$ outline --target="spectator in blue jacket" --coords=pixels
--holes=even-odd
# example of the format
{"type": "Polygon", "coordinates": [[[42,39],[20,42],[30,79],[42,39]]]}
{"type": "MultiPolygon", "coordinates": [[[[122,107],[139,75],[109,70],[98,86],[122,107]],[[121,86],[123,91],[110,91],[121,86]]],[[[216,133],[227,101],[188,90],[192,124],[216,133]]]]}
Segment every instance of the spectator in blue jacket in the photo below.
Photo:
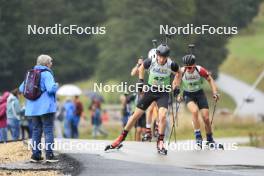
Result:
{"type": "Polygon", "coordinates": [[[15,89],[11,91],[7,100],[7,108],[6,112],[7,118],[7,126],[9,131],[11,132],[12,140],[17,140],[19,139],[20,131],[20,124],[19,126],[20,118],[20,112],[21,110],[19,102],[19,93],[18,89],[15,89]]]}
{"type": "Polygon", "coordinates": [[[67,99],[66,97],[66,102],[65,102],[63,107],[65,112],[64,125],[64,137],[67,138],[73,138],[73,135],[74,121],[76,108],[74,103],[70,97],[68,97],[67,99]]]}
{"type": "Polygon", "coordinates": [[[102,134],[105,137],[109,136],[108,135],[106,131],[102,128],[102,124],[101,111],[100,103],[98,102],[97,102],[92,105],[92,112],[93,110],[92,117],[92,124],[93,128],[92,135],[94,139],[96,139],[98,135],[98,134],[102,134]]]}
{"type": "MultiPolygon", "coordinates": [[[[58,88],[58,83],[55,83],[54,77],[53,73],[51,69],[52,65],[52,58],[47,55],[40,55],[37,59],[37,63],[34,69],[45,70],[41,74],[40,85],[42,93],[40,97],[35,100],[31,100],[27,99],[26,102],[25,112],[25,116],[32,118],[32,151],[31,162],[38,162],[42,160],[41,151],[38,146],[40,146],[42,133],[44,131],[45,140],[46,160],[48,162],[56,162],[58,161],[54,155],[52,148],[54,145],[54,134],[53,129],[54,127],[53,122],[54,114],[56,111],[56,99],[55,95],[58,88]]],[[[24,91],[24,82],[19,86],[19,91],[22,92],[24,91]]]]}

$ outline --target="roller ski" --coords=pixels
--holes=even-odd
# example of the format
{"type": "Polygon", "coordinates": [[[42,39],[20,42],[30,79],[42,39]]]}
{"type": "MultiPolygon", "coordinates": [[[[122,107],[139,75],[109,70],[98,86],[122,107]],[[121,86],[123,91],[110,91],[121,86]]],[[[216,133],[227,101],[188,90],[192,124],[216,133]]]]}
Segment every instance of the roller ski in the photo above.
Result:
{"type": "Polygon", "coordinates": [[[213,138],[212,133],[206,135],[207,137],[206,146],[209,147],[207,148],[211,150],[216,149],[214,150],[220,149],[224,150],[224,146],[222,144],[218,143],[215,142],[213,138]]]}
{"type": "Polygon", "coordinates": [[[107,151],[116,149],[117,150],[121,148],[122,146],[123,148],[123,144],[122,143],[125,139],[127,135],[128,131],[123,131],[121,135],[117,138],[116,139],[111,145],[107,145],[104,150],[105,151],[107,151]]]}
{"type": "Polygon", "coordinates": [[[150,130],[150,128],[146,128],[145,134],[144,134],[142,138],[142,142],[146,142],[147,141],[151,142],[152,138],[151,128],[150,130]]]}
{"type": "Polygon", "coordinates": [[[116,146],[108,145],[105,147],[105,151],[109,151],[115,149],[117,150],[121,148],[122,146],[123,148],[123,144],[119,144],[119,145],[115,147],[116,146]]]}
{"type": "Polygon", "coordinates": [[[213,150],[213,149],[218,150],[216,149],[224,150],[224,148],[223,144],[217,143],[214,141],[208,141],[207,140],[206,145],[208,148],[208,149],[213,150]]]}
{"type": "Polygon", "coordinates": [[[157,143],[157,152],[162,155],[167,155],[167,149],[165,147],[163,139],[164,141],[164,135],[159,135],[157,143]]]}

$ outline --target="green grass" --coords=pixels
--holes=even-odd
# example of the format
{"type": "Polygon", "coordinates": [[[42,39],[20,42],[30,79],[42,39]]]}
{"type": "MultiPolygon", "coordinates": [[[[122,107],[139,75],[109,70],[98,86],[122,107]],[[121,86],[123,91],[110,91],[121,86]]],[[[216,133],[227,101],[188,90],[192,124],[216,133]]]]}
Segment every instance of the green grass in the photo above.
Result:
{"type": "Polygon", "coordinates": [[[250,141],[248,144],[244,144],[247,145],[255,147],[260,147],[264,148],[264,134],[252,133],[249,135],[250,141]]]}
{"type": "MultiPolygon", "coordinates": [[[[116,138],[121,133],[122,129],[121,122],[120,123],[112,124],[103,125],[103,129],[108,132],[108,136],[107,137],[99,136],[95,139],[107,139],[112,140],[116,138]]],[[[80,131],[80,139],[93,139],[92,134],[92,127],[90,124],[89,126],[85,128],[81,128],[80,131]]],[[[134,140],[134,136],[135,130],[133,127],[133,130],[128,134],[127,139],[128,140],[134,140]]]]}
{"type": "MultiPolygon", "coordinates": [[[[230,110],[234,110],[236,107],[235,101],[227,94],[219,90],[220,97],[220,101],[219,99],[217,106],[219,109],[224,108],[226,108],[230,110]]],[[[206,83],[204,84],[206,84],[204,88],[206,95],[208,100],[209,106],[214,104],[214,101],[212,97],[212,92],[208,84],[206,83]]]]}
{"type": "MultiPolygon", "coordinates": [[[[259,75],[263,71],[264,67],[264,62],[252,59],[250,60],[244,60],[242,61],[234,57],[233,58],[230,56],[221,67],[221,71],[229,74],[237,78],[246,82],[251,85],[253,84],[259,75]]],[[[262,80],[258,86],[257,88],[263,91],[264,91],[264,81],[262,78],[262,80]]]]}
{"type": "Polygon", "coordinates": [[[226,108],[232,111],[233,110],[236,108],[236,104],[234,100],[228,95],[225,93],[221,91],[219,91],[220,95],[220,99],[218,103],[218,108],[226,108]]]}
{"type": "MultiPolygon", "coordinates": [[[[236,118],[229,115],[226,116],[222,115],[216,115],[214,120],[213,127],[213,133],[216,138],[244,136],[244,137],[248,137],[253,134],[256,136],[264,136],[264,122],[257,122],[250,118],[236,118]]],[[[194,139],[193,133],[193,129],[191,121],[191,114],[185,110],[179,114],[178,127],[176,128],[177,138],[182,140],[187,139],[194,139]]],[[[105,139],[112,140],[116,138],[121,132],[122,128],[121,123],[114,124],[107,124],[103,126],[108,132],[108,138],[101,137],[96,138],[98,139],[105,139]]],[[[92,139],[91,130],[92,132],[92,128],[89,124],[88,126],[80,128],[80,139],[92,139]]],[[[134,129],[128,134],[127,140],[134,140],[134,133],[135,133],[134,129]]],[[[202,134],[205,135],[203,122],[201,118],[200,118],[202,134]]]]}
{"type": "MultiPolygon", "coordinates": [[[[234,117],[231,115],[224,115],[216,114],[214,118],[213,129],[214,136],[217,138],[230,137],[243,136],[248,138],[251,133],[255,133],[258,135],[264,135],[264,123],[258,122],[256,121],[252,118],[240,118],[234,117]]],[[[179,124],[177,129],[177,133],[178,139],[192,139],[193,137],[193,129],[191,121],[191,114],[188,112],[184,111],[179,117],[179,124]]],[[[204,129],[204,125],[201,117],[200,119],[201,129],[203,134],[205,135],[204,129]]],[[[210,119],[211,117],[211,112],[210,114],[210,119]]]]}
{"type": "MultiPolygon", "coordinates": [[[[220,70],[248,83],[253,84],[257,78],[261,73],[264,69],[264,29],[264,3],[260,6],[260,11],[258,15],[246,29],[239,31],[239,35],[235,36],[231,38],[227,46],[229,53],[227,60],[221,65],[220,70]]],[[[257,88],[264,91],[264,80],[262,80],[257,88]]]]}

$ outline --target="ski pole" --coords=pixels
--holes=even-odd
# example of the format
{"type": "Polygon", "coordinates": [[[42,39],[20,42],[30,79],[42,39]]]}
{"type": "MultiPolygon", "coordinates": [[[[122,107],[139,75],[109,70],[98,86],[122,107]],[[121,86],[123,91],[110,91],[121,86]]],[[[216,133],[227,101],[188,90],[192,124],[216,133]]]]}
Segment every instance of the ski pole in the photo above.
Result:
{"type": "Polygon", "coordinates": [[[173,122],[170,134],[168,146],[170,144],[171,136],[172,138],[172,134],[174,131],[174,136],[175,142],[176,144],[176,135],[175,122],[175,118],[173,108],[173,100],[174,98],[171,94],[171,109],[172,113],[171,111],[172,115],[172,118],[173,122]]]}
{"type": "Polygon", "coordinates": [[[212,125],[214,118],[216,108],[217,102],[217,100],[215,100],[213,110],[211,121],[211,125],[212,125]]]}
{"type": "Polygon", "coordinates": [[[178,127],[178,113],[181,102],[182,101],[176,101],[176,127],[178,127]]]}
{"type": "Polygon", "coordinates": [[[174,126],[174,116],[172,104],[172,95],[170,96],[171,98],[171,103],[170,104],[172,112],[171,111],[172,114],[173,122],[170,133],[168,145],[170,144],[171,137],[173,132],[174,126]]]}

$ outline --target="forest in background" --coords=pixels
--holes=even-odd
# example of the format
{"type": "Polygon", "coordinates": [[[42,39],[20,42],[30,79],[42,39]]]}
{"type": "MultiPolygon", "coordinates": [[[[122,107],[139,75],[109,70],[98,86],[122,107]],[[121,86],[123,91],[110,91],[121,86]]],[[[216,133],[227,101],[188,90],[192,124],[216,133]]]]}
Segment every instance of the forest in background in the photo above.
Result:
{"type": "MultiPolygon", "coordinates": [[[[211,26],[237,26],[239,30],[246,27],[257,14],[261,0],[183,0],[125,0],[121,1],[115,0],[107,0],[87,1],[77,0],[73,1],[67,0],[0,0],[0,91],[12,89],[17,86],[22,81],[26,71],[34,65],[39,54],[48,54],[54,58],[54,70],[57,82],[66,83],[93,78],[99,81],[115,80],[122,81],[131,81],[129,70],[135,65],[137,58],[141,56],[146,57],[148,50],[153,47],[151,40],[155,38],[160,40],[165,38],[159,34],[159,29],[160,25],[178,26],[184,26],[187,24],[193,24],[196,26],[207,24],[211,26]],[[65,26],[73,24],[81,26],[106,26],[106,35],[27,35],[27,27],[28,25],[51,26],[55,24],[61,24],[65,26]]],[[[169,44],[172,51],[172,57],[178,62],[182,61],[180,58],[187,52],[187,45],[193,42],[196,46],[195,53],[197,57],[198,63],[206,67],[217,76],[219,66],[225,60],[227,55],[226,44],[231,36],[221,35],[175,35],[169,44]]]]}

